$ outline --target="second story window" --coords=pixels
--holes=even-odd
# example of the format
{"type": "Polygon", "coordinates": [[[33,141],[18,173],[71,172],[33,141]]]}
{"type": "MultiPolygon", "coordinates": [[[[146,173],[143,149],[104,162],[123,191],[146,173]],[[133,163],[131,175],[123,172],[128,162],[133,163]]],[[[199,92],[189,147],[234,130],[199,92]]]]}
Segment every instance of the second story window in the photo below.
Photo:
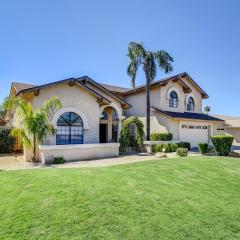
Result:
{"type": "Polygon", "coordinates": [[[177,108],[178,106],[178,96],[176,92],[174,91],[173,90],[170,94],[169,105],[169,107],[177,108]]]}
{"type": "Polygon", "coordinates": [[[191,97],[189,97],[187,104],[187,111],[189,111],[194,112],[195,107],[195,103],[193,98],[191,97]]]}

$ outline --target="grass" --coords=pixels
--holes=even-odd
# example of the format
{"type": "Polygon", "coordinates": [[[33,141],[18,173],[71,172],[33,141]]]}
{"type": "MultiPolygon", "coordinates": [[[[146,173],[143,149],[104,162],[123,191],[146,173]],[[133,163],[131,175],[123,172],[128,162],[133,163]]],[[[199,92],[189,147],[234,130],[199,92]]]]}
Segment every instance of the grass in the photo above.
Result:
{"type": "Polygon", "coordinates": [[[82,239],[196,239],[240,239],[240,160],[232,158],[208,157],[189,157],[187,158],[170,159],[155,161],[148,161],[140,163],[102,168],[80,169],[41,169],[5,172],[0,172],[0,239],[82,239]]]}

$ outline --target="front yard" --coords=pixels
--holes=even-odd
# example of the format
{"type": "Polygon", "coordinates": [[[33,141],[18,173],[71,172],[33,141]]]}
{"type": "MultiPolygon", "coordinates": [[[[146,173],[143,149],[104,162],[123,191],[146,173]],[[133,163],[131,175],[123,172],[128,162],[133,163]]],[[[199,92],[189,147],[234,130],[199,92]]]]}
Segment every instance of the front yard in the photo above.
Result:
{"type": "Polygon", "coordinates": [[[72,169],[41,169],[0,172],[0,239],[119,239],[240,239],[240,160],[232,158],[206,157],[189,157],[172,159],[149,161],[126,165],[98,168],[72,169]]]}

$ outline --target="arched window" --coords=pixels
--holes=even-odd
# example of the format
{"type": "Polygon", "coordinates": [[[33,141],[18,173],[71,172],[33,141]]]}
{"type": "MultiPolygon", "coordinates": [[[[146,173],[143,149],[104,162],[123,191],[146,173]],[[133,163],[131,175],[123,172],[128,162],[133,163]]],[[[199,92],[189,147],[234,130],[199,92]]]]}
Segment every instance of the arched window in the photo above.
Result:
{"type": "Polygon", "coordinates": [[[187,111],[195,112],[194,111],[195,106],[194,99],[191,97],[189,97],[187,105],[187,111]]]}
{"type": "Polygon", "coordinates": [[[176,92],[174,91],[173,90],[170,94],[169,105],[169,107],[177,108],[178,106],[178,96],[176,92]]]}
{"type": "Polygon", "coordinates": [[[82,120],[80,116],[73,112],[66,112],[60,116],[57,122],[57,128],[56,143],[57,145],[76,144],[82,144],[83,142],[83,124],[82,120]]]}

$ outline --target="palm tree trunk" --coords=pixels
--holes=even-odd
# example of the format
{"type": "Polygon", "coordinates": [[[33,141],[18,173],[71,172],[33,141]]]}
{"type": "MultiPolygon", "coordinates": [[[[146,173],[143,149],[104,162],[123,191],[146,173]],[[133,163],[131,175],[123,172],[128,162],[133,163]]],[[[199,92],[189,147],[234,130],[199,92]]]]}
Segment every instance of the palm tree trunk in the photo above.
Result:
{"type": "Polygon", "coordinates": [[[146,141],[150,141],[150,81],[147,77],[146,90],[146,141]]]}
{"type": "Polygon", "coordinates": [[[33,153],[32,162],[36,162],[36,138],[34,135],[33,140],[33,153]]]}

